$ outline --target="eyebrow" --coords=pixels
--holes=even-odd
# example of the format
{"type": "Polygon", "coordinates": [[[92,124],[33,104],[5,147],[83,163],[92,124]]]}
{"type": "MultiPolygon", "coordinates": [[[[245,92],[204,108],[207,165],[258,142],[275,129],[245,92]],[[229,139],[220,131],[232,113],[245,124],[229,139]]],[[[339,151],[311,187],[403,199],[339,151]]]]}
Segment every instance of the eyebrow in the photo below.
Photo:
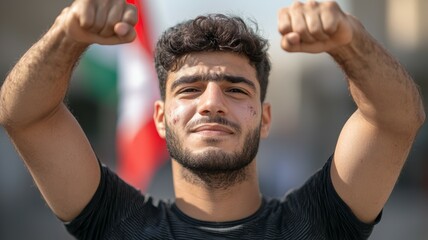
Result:
{"type": "Polygon", "coordinates": [[[255,91],[256,87],[254,83],[248,79],[244,77],[231,75],[223,74],[206,74],[202,75],[196,75],[184,76],[177,79],[172,83],[171,87],[171,91],[172,91],[180,85],[183,84],[187,84],[194,83],[200,81],[205,82],[205,81],[209,82],[212,81],[216,82],[225,81],[232,83],[244,83],[255,91]]]}

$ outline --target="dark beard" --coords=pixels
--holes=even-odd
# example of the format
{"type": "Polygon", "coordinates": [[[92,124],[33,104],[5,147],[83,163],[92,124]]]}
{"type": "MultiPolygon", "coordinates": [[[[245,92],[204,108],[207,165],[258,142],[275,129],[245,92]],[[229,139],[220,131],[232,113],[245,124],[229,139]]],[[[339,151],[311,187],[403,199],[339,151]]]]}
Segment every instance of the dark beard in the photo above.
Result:
{"type": "MultiPolygon", "coordinates": [[[[187,149],[183,147],[175,132],[166,123],[166,137],[167,147],[172,158],[176,160],[186,170],[182,172],[184,179],[194,184],[203,184],[203,185],[213,189],[226,189],[229,187],[246,180],[247,178],[247,173],[246,168],[253,160],[257,155],[260,139],[260,126],[250,132],[247,135],[241,151],[237,150],[236,152],[229,154],[221,150],[208,150],[199,154],[193,154],[187,149]]],[[[212,139],[211,141],[215,144],[216,140],[212,139]]],[[[219,122],[217,120],[206,122],[219,122]]]]}

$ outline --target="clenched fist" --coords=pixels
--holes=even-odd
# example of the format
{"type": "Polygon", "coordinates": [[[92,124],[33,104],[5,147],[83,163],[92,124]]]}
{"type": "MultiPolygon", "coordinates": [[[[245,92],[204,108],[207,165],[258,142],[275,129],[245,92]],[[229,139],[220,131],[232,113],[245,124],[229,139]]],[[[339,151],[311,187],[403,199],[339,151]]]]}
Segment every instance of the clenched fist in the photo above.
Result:
{"type": "Polygon", "coordinates": [[[281,9],[279,13],[278,27],[282,37],[281,45],[284,50],[291,52],[301,52],[314,53],[327,52],[350,43],[353,37],[356,19],[342,11],[336,2],[325,2],[307,1],[306,3],[294,2],[290,7],[281,9]]]}
{"type": "Polygon", "coordinates": [[[126,3],[126,0],[75,0],[72,5],[64,9],[58,19],[60,28],[66,33],[66,37],[76,42],[88,44],[96,43],[104,45],[110,45],[130,42],[135,39],[136,34],[133,27],[137,21],[137,10],[134,5],[126,3]]]}

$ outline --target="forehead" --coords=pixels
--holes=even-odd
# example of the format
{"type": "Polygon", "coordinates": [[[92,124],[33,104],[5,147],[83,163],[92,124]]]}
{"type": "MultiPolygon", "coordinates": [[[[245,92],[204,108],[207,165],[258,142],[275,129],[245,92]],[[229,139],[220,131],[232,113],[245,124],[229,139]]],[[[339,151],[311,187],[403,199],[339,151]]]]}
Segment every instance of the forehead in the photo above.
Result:
{"type": "Polygon", "coordinates": [[[228,75],[245,78],[253,82],[255,86],[259,87],[259,85],[256,76],[256,70],[250,63],[247,57],[233,53],[225,52],[199,52],[197,53],[189,53],[181,62],[181,67],[177,70],[168,74],[167,83],[167,90],[169,90],[172,83],[177,79],[187,76],[197,75],[201,76],[220,75],[228,75]]]}

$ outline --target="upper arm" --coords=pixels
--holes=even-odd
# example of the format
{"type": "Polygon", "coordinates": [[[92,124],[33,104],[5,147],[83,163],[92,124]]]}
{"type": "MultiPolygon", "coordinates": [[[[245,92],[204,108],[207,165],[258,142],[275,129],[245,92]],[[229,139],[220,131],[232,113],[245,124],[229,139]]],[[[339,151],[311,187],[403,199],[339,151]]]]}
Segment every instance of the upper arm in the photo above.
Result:
{"type": "Polygon", "coordinates": [[[50,207],[59,218],[64,221],[69,221],[76,217],[83,209],[90,200],[97,189],[100,179],[100,168],[95,155],[83,131],[76,120],[63,103],[61,104],[56,112],[50,116],[31,125],[21,129],[7,129],[8,133],[17,149],[24,161],[43,196],[50,207]]]}
{"type": "Polygon", "coordinates": [[[333,185],[338,194],[347,204],[358,218],[365,222],[372,222],[379,214],[391,193],[406,159],[415,136],[402,133],[394,133],[378,127],[365,120],[361,113],[357,110],[349,119],[342,130],[337,144],[331,169],[331,174],[333,185]]]}

